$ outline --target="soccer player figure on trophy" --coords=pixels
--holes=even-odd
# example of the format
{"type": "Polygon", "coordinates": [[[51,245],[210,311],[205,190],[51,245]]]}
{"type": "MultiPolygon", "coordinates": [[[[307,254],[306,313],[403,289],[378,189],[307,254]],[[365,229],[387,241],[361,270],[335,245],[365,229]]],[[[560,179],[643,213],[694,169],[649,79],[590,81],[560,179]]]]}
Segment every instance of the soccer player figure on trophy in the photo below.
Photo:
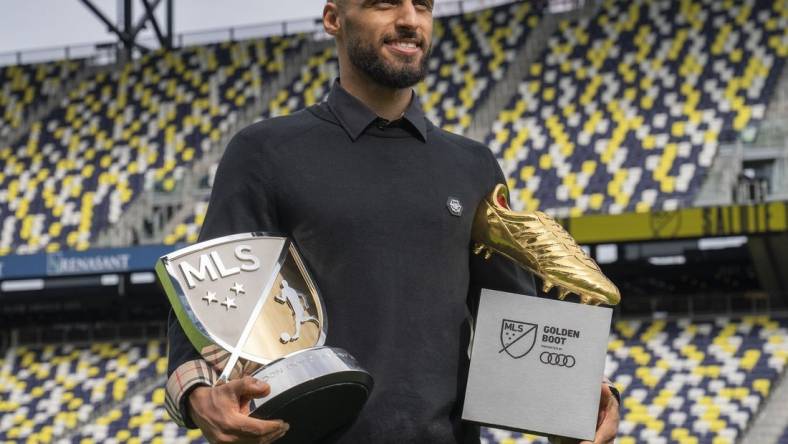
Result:
{"type": "Polygon", "coordinates": [[[307,322],[314,322],[319,328],[319,322],[317,318],[308,314],[309,304],[305,297],[294,289],[290,287],[287,281],[283,279],[281,283],[281,292],[275,296],[275,301],[282,304],[287,303],[293,313],[295,324],[295,331],[293,335],[283,331],[280,336],[280,341],[284,344],[298,340],[300,336],[301,325],[307,322]]]}

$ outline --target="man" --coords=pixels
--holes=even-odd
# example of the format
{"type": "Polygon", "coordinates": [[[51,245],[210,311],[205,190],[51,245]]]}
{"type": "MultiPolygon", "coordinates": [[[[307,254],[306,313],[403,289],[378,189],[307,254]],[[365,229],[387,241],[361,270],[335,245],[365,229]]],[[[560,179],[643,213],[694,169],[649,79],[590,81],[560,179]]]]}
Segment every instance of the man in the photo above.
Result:
{"type": "MultiPolygon", "coordinates": [[[[323,7],[324,30],[335,38],[341,74],[325,102],[288,116],[254,124],[233,137],[220,164],[200,240],[241,232],[266,231],[285,233],[296,242],[324,296],[330,322],[327,344],[346,348],[375,377],[375,388],[358,419],[326,440],[334,442],[479,442],[478,428],[459,419],[467,369],[468,301],[473,305],[480,287],[535,294],[533,278],[513,263],[497,257],[486,262],[470,253],[471,222],[478,203],[504,178],[491,152],[484,145],[436,128],[425,117],[411,87],[424,77],[432,35],[432,0],[336,0],[323,7]]],[[[212,388],[215,372],[195,351],[171,313],[167,407],[176,422],[200,428],[209,440],[221,442],[272,442],[287,433],[288,423],[247,418],[249,400],[269,393],[267,385],[246,377],[212,388]]],[[[617,427],[619,407],[604,384],[598,442],[611,442],[617,427]]]]}

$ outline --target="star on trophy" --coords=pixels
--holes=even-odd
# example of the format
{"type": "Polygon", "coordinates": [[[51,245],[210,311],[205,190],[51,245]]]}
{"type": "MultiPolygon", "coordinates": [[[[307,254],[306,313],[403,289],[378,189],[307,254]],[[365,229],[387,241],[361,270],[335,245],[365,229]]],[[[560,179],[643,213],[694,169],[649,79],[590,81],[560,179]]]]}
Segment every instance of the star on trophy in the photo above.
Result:
{"type": "Polygon", "coordinates": [[[176,251],[160,258],[155,269],[176,315],[188,338],[205,359],[221,372],[216,385],[248,374],[270,384],[270,395],[251,401],[250,416],[265,419],[283,419],[292,426],[281,442],[312,442],[354,419],[367,399],[373,386],[372,377],[344,350],[323,345],[326,338],[326,318],[325,307],[318,291],[294,244],[286,237],[256,232],[227,236],[199,243],[176,251]]]}

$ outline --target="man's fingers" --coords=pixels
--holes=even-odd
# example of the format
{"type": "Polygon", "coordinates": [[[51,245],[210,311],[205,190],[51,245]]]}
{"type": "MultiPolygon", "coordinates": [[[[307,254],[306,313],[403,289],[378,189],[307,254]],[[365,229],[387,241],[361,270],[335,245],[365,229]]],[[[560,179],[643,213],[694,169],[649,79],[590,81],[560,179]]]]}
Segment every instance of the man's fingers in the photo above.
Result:
{"type": "Polygon", "coordinates": [[[611,401],[614,399],[612,392],[607,384],[603,383],[602,385],[601,392],[599,408],[598,412],[597,429],[601,426],[610,408],[610,404],[615,404],[611,401]]]}
{"type": "Polygon", "coordinates": [[[620,417],[620,407],[615,397],[611,395],[611,399],[608,403],[606,410],[606,416],[610,416],[618,420],[620,417]]]}
{"type": "Polygon", "coordinates": [[[240,414],[234,420],[233,428],[243,437],[257,437],[271,439],[279,434],[283,434],[289,429],[289,425],[281,420],[263,420],[249,417],[245,415],[240,414]]]}
{"type": "MultiPolygon", "coordinates": [[[[580,441],[580,444],[612,444],[615,439],[618,427],[619,417],[618,403],[607,383],[603,383],[601,389],[601,395],[599,404],[597,428],[593,442],[589,441],[580,441]]],[[[559,443],[563,444],[562,440],[555,440],[551,437],[550,442],[554,444],[559,443]]]]}
{"type": "Polygon", "coordinates": [[[285,436],[285,435],[289,429],[289,427],[287,428],[282,430],[278,433],[270,437],[271,438],[263,441],[265,442],[274,442],[285,436]]]}
{"type": "Polygon", "coordinates": [[[601,395],[600,404],[606,408],[610,405],[611,401],[616,400],[608,384],[602,383],[602,391],[601,395]]]}
{"type": "Polygon", "coordinates": [[[243,400],[242,404],[252,399],[259,398],[268,395],[270,392],[270,386],[266,383],[258,380],[250,376],[245,376],[242,378],[228,383],[227,385],[235,394],[239,400],[243,400]]]}
{"type": "Polygon", "coordinates": [[[618,409],[618,404],[611,390],[607,384],[602,383],[601,394],[599,406],[597,428],[594,441],[581,441],[581,444],[610,444],[614,442],[617,431],[619,418],[618,409]]]}
{"type": "Polygon", "coordinates": [[[604,399],[604,403],[600,403],[600,410],[603,420],[597,431],[594,442],[596,444],[611,444],[614,442],[617,432],[619,421],[619,405],[610,388],[607,384],[603,384],[602,395],[604,399]]]}

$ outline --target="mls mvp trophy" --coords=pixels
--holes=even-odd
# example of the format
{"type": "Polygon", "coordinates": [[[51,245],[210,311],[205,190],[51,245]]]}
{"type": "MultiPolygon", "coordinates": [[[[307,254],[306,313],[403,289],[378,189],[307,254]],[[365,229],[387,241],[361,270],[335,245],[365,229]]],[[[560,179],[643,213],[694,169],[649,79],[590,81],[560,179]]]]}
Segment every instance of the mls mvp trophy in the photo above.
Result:
{"type": "Polygon", "coordinates": [[[596,264],[555,220],[541,212],[515,212],[508,207],[508,191],[504,185],[497,185],[494,190],[479,206],[473,223],[472,238],[475,244],[474,252],[488,258],[493,254],[505,256],[542,279],[544,293],[557,286],[559,300],[487,290],[482,291],[477,314],[463,414],[463,419],[492,426],[558,437],[593,440],[596,424],[612,309],[597,305],[616,305],[620,300],[619,290],[604,275],[596,264]],[[578,295],[581,304],[562,301],[571,293],[578,295]]]}
{"type": "Polygon", "coordinates": [[[227,236],[195,244],[160,258],[155,268],[176,315],[188,338],[205,359],[221,372],[216,385],[249,374],[271,386],[270,395],[250,402],[250,415],[261,419],[282,419],[292,426],[281,442],[311,442],[353,420],[364,404],[373,386],[372,377],[356,363],[355,359],[342,349],[323,346],[326,338],[326,319],[325,308],[317,288],[293,243],[285,237],[260,233],[247,233],[227,236]]]}

